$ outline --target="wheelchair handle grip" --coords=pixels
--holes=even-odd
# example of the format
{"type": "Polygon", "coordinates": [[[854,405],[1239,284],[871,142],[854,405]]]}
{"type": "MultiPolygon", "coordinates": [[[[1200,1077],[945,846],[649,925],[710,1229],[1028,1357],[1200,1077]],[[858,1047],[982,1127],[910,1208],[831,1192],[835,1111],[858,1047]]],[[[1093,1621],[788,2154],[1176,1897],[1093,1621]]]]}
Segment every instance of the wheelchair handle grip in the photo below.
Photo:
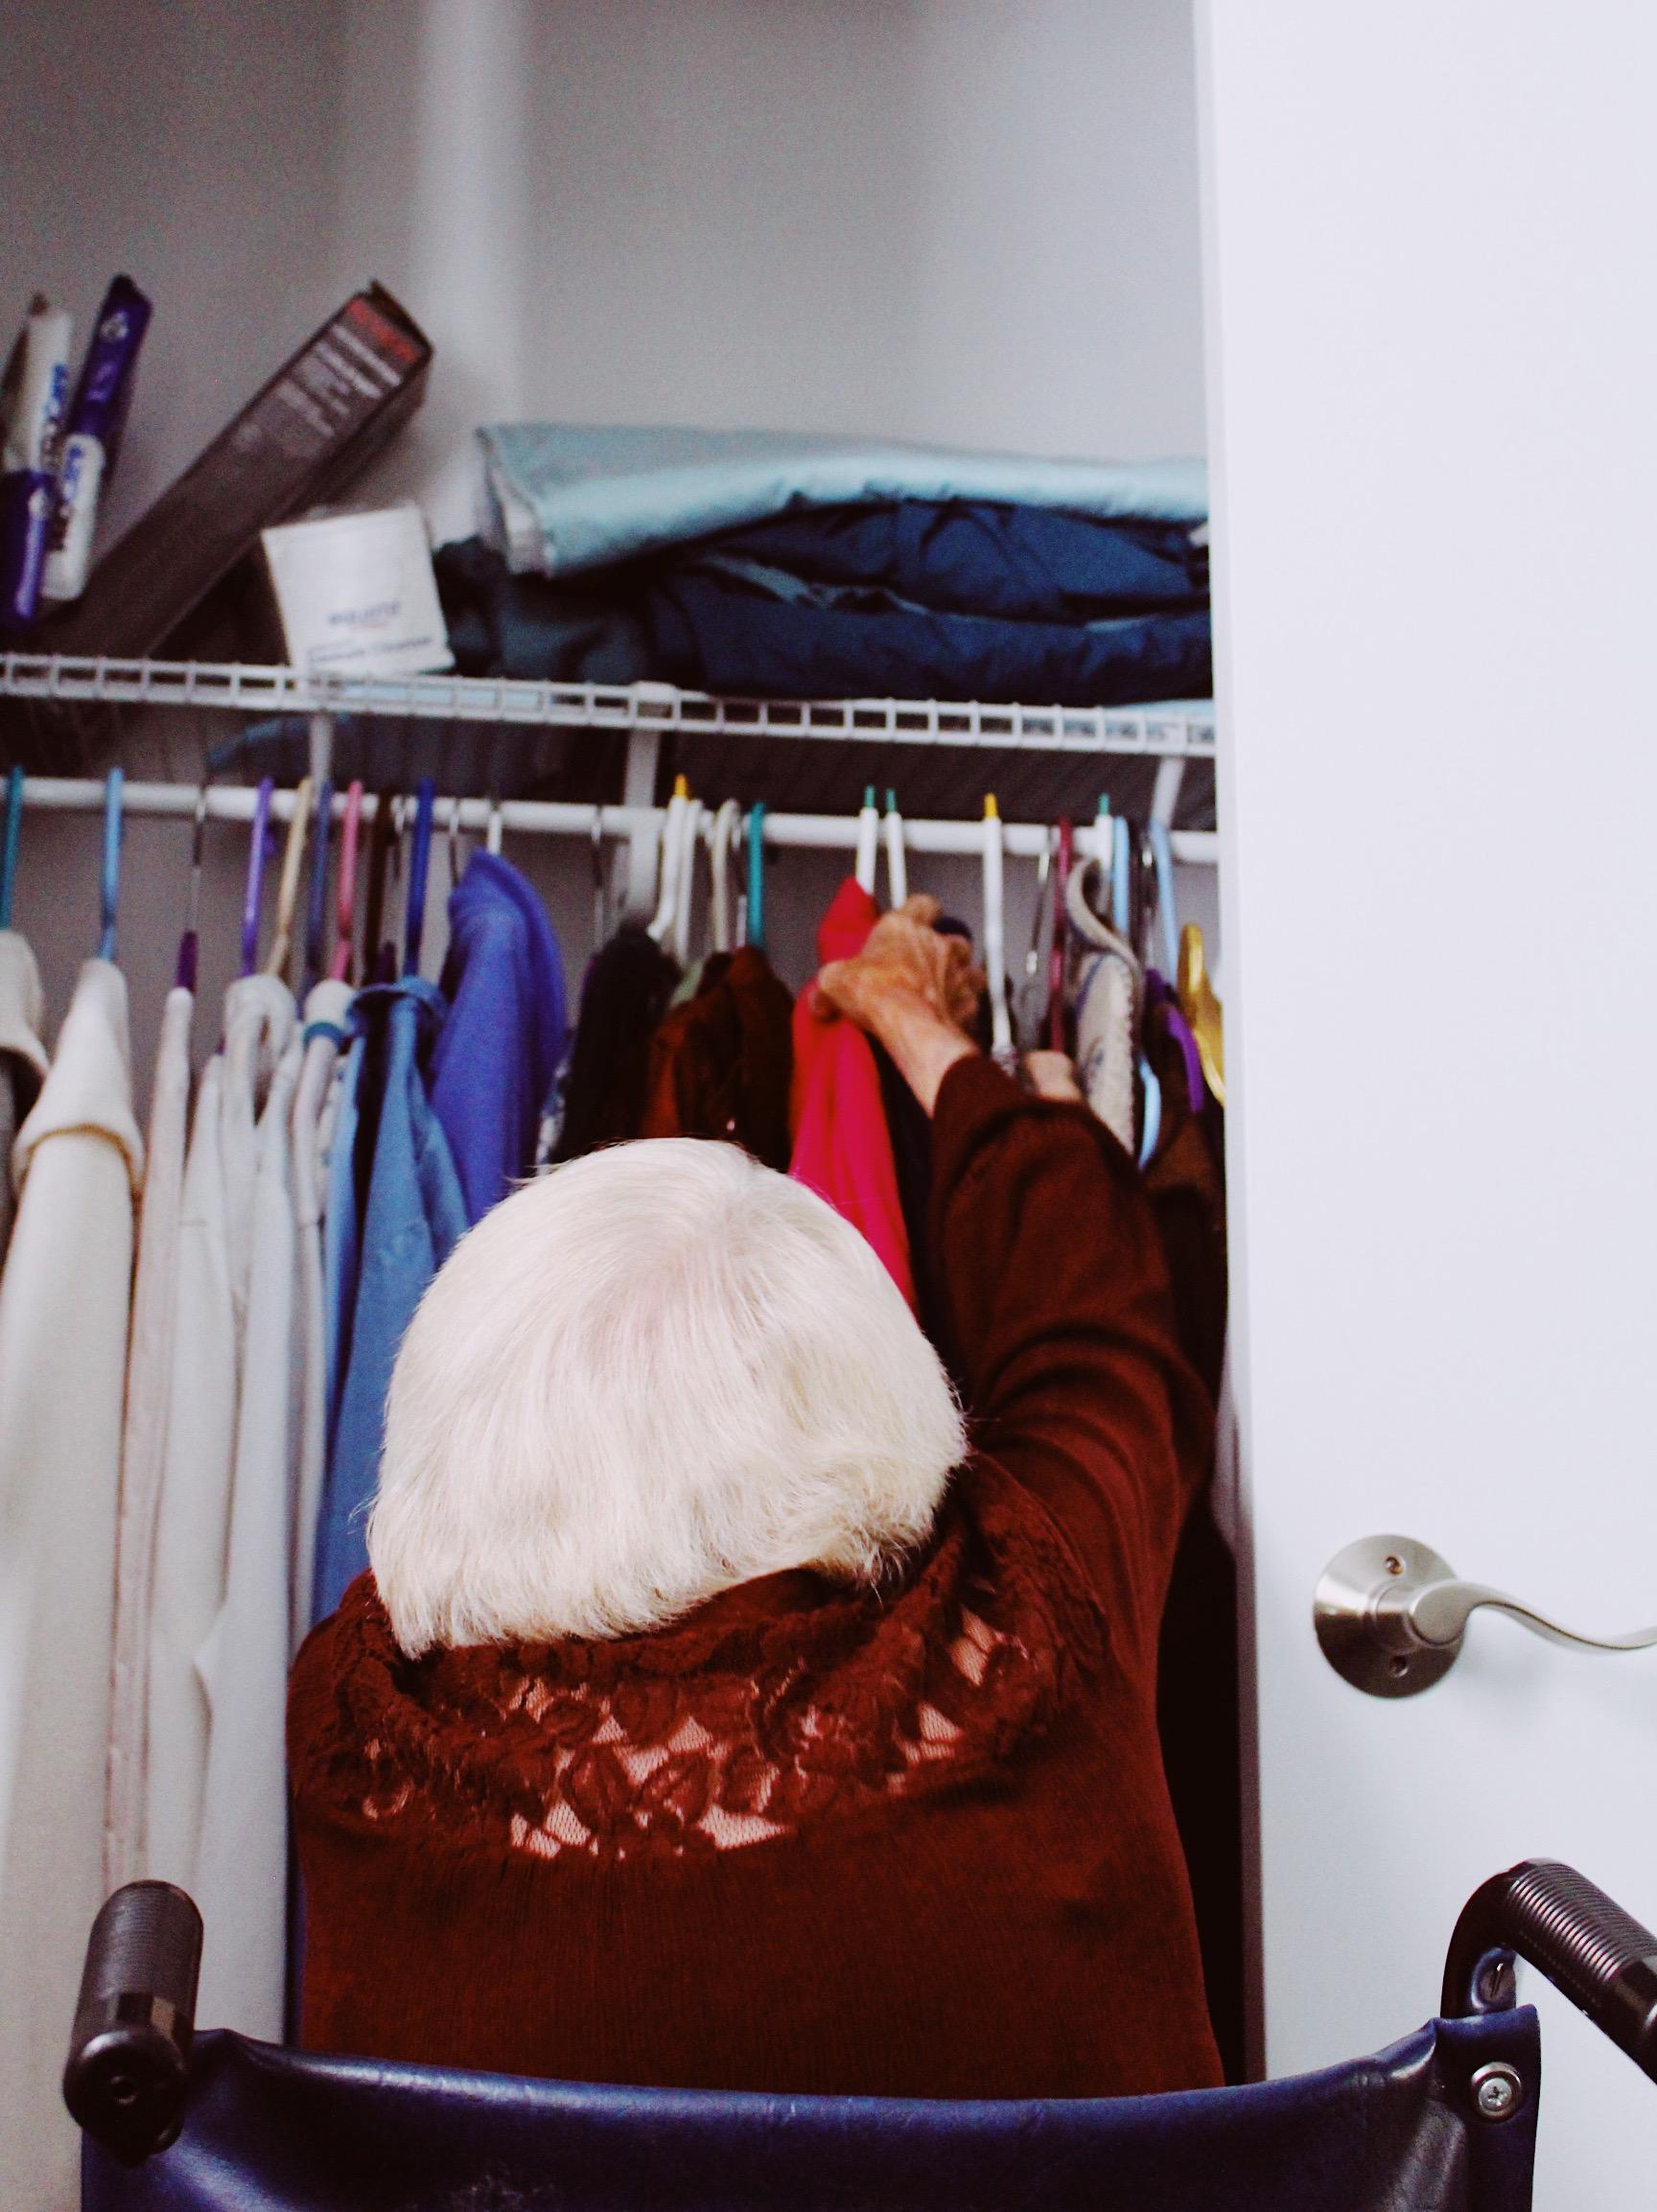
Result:
{"type": "Polygon", "coordinates": [[[203,1930],[198,1909],[183,1891],[163,1881],[133,1881],[111,1895],[100,1910],[90,1935],[63,2081],[64,2101],[81,2129],[124,2162],[133,2165],[169,2147],[180,2132],[187,2091],[203,1930]]]}
{"type": "Polygon", "coordinates": [[[1462,2017],[1510,2007],[1514,2002],[1514,1953],[1537,1968],[1652,2079],[1657,2081],[1657,1937],[1575,1869],[1554,1861],[1525,1861],[1486,1882],[1473,1895],[1459,1916],[1447,1955],[1441,2010],[1446,2017],[1462,2017]]]}

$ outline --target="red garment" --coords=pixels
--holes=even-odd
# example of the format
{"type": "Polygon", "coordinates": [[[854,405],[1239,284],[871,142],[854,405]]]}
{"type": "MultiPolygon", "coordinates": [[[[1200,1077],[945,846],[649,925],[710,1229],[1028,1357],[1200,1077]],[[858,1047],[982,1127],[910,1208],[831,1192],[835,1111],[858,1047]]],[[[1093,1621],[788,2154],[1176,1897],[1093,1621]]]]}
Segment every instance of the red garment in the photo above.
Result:
{"type": "MultiPolygon", "coordinates": [[[[823,1196],[868,1239],[913,1309],[918,1304],[909,1246],[877,1067],[867,1036],[850,1020],[824,1021],[815,1014],[816,985],[803,991],[794,1009],[793,1153],[789,1173],[823,1196]]],[[[817,944],[820,966],[859,954],[881,912],[873,897],[850,876],[841,886],[819,926],[817,944]]]]}
{"type": "Polygon", "coordinates": [[[308,1920],[303,2038],[309,2046],[432,2064],[640,2084],[932,2097],[1094,2095],[1192,2088],[1218,2082],[1187,1879],[1160,1764],[1155,1713],[1157,1630],[1178,1530],[1212,1438],[1212,1408],[1179,1355],[1158,1236],[1131,1163],[1085,1108],[1032,1100],[987,1060],[951,1068],[937,1102],[932,1246],[976,1442],[922,1554],[879,1591],[787,1572],[728,1592],[664,1631],[608,1642],[454,1650],[405,1660],[367,1575],[305,1645],[293,1674],[289,1742],[308,1920]]]}

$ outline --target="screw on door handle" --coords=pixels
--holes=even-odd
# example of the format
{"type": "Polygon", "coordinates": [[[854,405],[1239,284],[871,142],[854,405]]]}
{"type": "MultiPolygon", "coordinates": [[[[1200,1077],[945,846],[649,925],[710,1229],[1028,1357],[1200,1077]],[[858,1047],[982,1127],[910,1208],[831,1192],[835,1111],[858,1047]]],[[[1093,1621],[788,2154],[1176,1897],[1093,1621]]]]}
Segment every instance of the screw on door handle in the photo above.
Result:
{"type": "Polygon", "coordinates": [[[1330,1561],[1319,1582],[1314,1601],[1314,1626],[1324,1656],[1342,1678],[1369,1695],[1391,1698],[1416,1695],[1443,1678],[1459,1655],[1471,1614],[1482,1607],[1503,1611],[1540,1637],[1568,1647],[1627,1652],[1657,1646],[1657,1626],[1605,1638],[1584,1635],[1566,1628],[1524,1602],[1487,1586],[1460,1581],[1440,1555],[1410,1537],[1378,1534],[1346,1547],[1330,1561]]]}

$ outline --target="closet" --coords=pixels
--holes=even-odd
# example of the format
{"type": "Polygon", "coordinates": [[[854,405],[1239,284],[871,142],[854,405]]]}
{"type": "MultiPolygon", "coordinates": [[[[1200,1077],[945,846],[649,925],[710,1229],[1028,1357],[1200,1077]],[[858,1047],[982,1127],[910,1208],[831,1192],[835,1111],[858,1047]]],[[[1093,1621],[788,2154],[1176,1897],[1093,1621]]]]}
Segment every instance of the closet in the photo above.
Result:
{"type": "MultiPolygon", "coordinates": [[[[1482,1621],[1457,1672],[1425,1700],[1366,1701],[1324,1665],[1309,1623],[1318,1573],[1353,1538],[1400,1527],[1483,1577],[1594,1628],[1651,1618],[1650,1361],[1657,1189],[1648,1171],[1649,1044],[1638,1012],[1657,770],[1647,730],[1653,314],[1647,268],[1657,32],[1638,8],[1239,6],[1227,0],[327,0],[12,10],[0,82],[8,314],[39,283],[87,313],[117,267],[149,279],[158,306],[109,526],[139,513],[292,344],[371,275],[405,298],[438,353],[430,404],[356,493],[421,500],[439,542],[472,527],[477,422],[534,417],[856,431],[1050,454],[1210,457],[1219,694],[1211,715],[1129,719],[1072,747],[1048,729],[881,724],[857,733],[673,726],[627,790],[629,730],[592,713],[491,729],[464,827],[482,836],[496,756],[531,771],[505,798],[504,846],[540,890],[573,960],[593,933],[592,840],[575,813],[550,835],[511,806],[661,805],[678,772],[702,795],[833,826],[778,845],[767,876],[776,964],[798,983],[871,784],[941,838],[912,847],[910,882],[978,917],[985,793],[1015,827],[1115,808],[1174,823],[1179,910],[1202,921],[1227,1015],[1232,1253],[1255,2061],[1276,2073],[1374,2048],[1431,2010],[1447,1929],[1474,1883],[1522,1855],[1557,1851],[1652,1918],[1648,1833],[1657,1675],[1645,1661],[1575,1660],[1482,1621]]],[[[98,792],[51,792],[48,774],[88,784],[117,754],[130,778],[120,935],[143,1085],[187,904],[191,820],[206,751],[272,702],[141,700],[105,675],[47,712],[52,676],[0,675],[0,717],[32,764],[13,914],[39,951],[54,1021],[100,928],[98,792]]],[[[1638,2202],[1657,2142],[1644,2087],[1545,1999],[1550,2061],[1539,2202],[1549,2209],[1638,2202]]],[[[227,776],[202,842],[202,995],[217,997],[234,966],[251,788],[227,776]]],[[[374,723],[410,780],[454,725],[411,705],[374,723]]],[[[1008,837],[1005,934],[1014,971],[1028,942],[1038,859],[1008,837]]]]}

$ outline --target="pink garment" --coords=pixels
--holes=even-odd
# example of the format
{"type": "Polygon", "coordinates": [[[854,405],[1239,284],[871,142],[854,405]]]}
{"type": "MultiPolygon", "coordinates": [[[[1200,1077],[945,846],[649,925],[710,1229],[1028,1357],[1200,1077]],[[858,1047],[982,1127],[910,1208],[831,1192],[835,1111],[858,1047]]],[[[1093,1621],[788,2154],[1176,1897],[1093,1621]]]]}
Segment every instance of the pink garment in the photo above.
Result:
{"type": "MultiPolygon", "coordinates": [[[[877,1067],[867,1036],[845,1018],[826,1022],[815,1013],[815,983],[801,994],[794,1011],[793,1151],[790,1173],[825,1198],[867,1238],[913,1309],[917,1301],[908,1243],[877,1067]]],[[[817,945],[820,966],[857,955],[881,913],[874,898],[850,876],[841,886],[819,926],[817,945]]]]}

